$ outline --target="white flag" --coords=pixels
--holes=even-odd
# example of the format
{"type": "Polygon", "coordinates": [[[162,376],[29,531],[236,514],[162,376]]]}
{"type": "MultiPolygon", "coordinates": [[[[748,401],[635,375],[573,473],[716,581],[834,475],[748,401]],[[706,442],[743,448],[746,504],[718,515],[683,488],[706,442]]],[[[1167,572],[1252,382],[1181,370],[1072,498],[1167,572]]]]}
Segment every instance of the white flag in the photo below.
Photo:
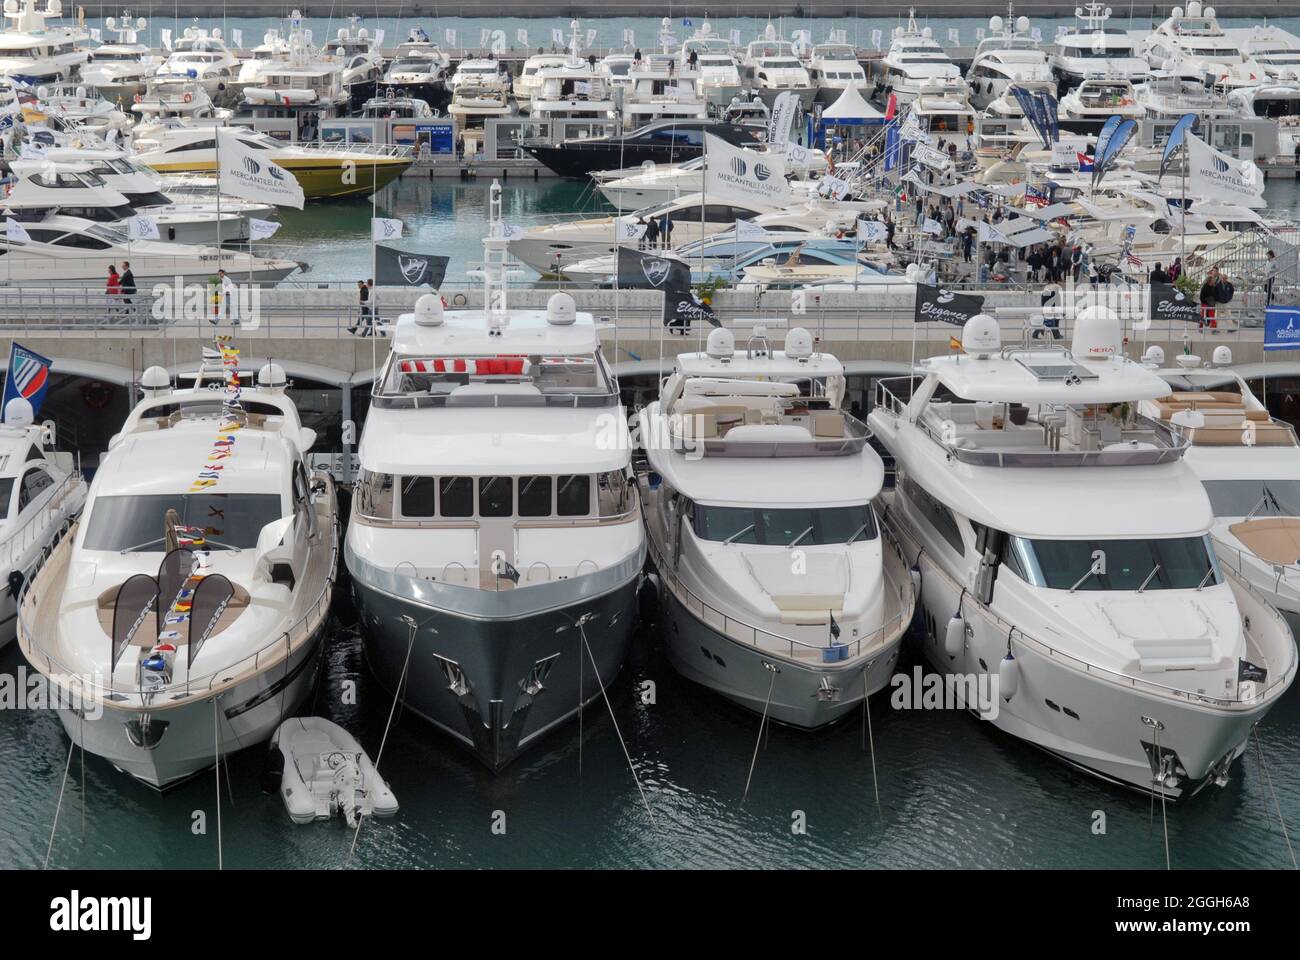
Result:
{"type": "Polygon", "coordinates": [[[153,218],[143,215],[138,215],[130,218],[127,225],[127,232],[130,240],[156,240],[161,239],[157,223],[153,218]]]}
{"type": "Polygon", "coordinates": [[[730,41],[732,45],[739,46],[741,42],[741,31],[738,29],[732,29],[730,32],[730,41]]]}
{"type": "Polygon", "coordinates": [[[735,226],[736,241],[742,241],[763,240],[767,235],[766,230],[761,226],[749,220],[737,220],[735,226]]]}
{"type": "Polygon", "coordinates": [[[936,220],[928,217],[924,219],[923,228],[923,232],[937,236],[941,235],[943,231],[942,224],[936,220]]]}
{"type": "Polygon", "coordinates": [[[881,50],[882,40],[883,34],[881,29],[872,29],[872,44],[877,51],[881,50]]]}
{"type": "Polygon", "coordinates": [[[1034,41],[1041,43],[1043,38],[1041,28],[1039,27],[1032,27],[1031,35],[1034,41]]]}
{"type": "Polygon", "coordinates": [[[734,146],[711,134],[705,133],[706,151],[704,189],[706,196],[719,201],[741,204],[780,207],[788,201],[790,191],[785,179],[785,157],[759,153],[734,146]]]}
{"type": "Polygon", "coordinates": [[[623,41],[626,46],[635,46],[635,37],[634,30],[630,29],[624,29],[623,34],[623,41]]]}
{"type": "Polygon", "coordinates": [[[949,157],[939,150],[917,143],[912,149],[912,159],[935,169],[946,169],[949,164],[949,157]]]}
{"type": "Polygon", "coordinates": [[[98,28],[90,28],[89,33],[91,40],[97,42],[101,41],[101,30],[98,28]]]}
{"type": "Polygon", "coordinates": [[[850,192],[851,184],[847,180],[830,175],[826,175],[819,181],[818,192],[822,195],[831,197],[837,200],[843,199],[850,192]]]}
{"type": "Polygon", "coordinates": [[[775,98],[770,112],[768,130],[768,143],[772,148],[782,147],[790,138],[791,132],[800,103],[799,94],[794,91],[788,90],[781,93],[775,98]]]}
{"type": "Polygon", "coordinates": [[[562,30],[559,28],[552,28],[551,32],[553,44],[560,46],[564,46],[564,38],[562,30]]]}
{"type": "Polygon", "coordinates": [[[978,240],[981,242],[987,242],[1009,244],[1012,240],[995,225],[981,221],[978,228],[978,240]]]}
{"type": "Polygon", "coordinates": [[[242,34],[242,29],[236,28],[231,30],[231,39],[233,47],[237,49],[242,49],[243,45],[242,34]]]}
{"type": "Polygon", "coordinates": [[[588,29],[586,33],[586,45],[589,49],[594,46],[598,35],[597,30],[593,29],[588,29]]]}
{"type": "Polygon", "coordinates": [[[372,218],[372,241],[384,241],[398,239],[402,236],[402,222],[400,219],[372,218]]]}
{"type": "Polygon", "coordinates": [[[456,30],[451,28],[446,28],[444,32],[444,38],[447,45],[453,48],[456,46],[456,30]]]}
{"type": "Polygon", "coordinates": [[[960,36],[958,28],[948,28],[948,37],[950,44],[955,46],[960,44],[960,36]]]}
{"type": "Polygon", "coordinates": [[[172,47],[172,38],[171,29],[160,29],[160,43],[163,49],[171,51],[172,47]]]}
{"type": "Polygon", "coordinates": [[[480,34],[480,47],[486,48],[489,44],[491,31],[488,29],[481,29],[480,34]]]}
{"type": "Polygon", "coordinates": [[[981,27],[977,27],[975,31],[977,41],[985,38],[986,34],[985,28],[981,27]]]}
{"type": "Polygon", "coordinates": [[[272,221],[268,221],[250,217],[248,220],[250,232],[249,238],[250,242],[254,242],[267,239],[274,235],[282,225],[278,222],[272,221]]]}
{"type": "Polygon", "coordinates": [[[524,47],[527,47],[529,43],[528,36],[528,31],[525,29],[518,29],[516,35],[516,39],[519,44],[524,47]]]}
{"type": "Polygon", "coordinates": [[[1250,160],[1239,160],[1219,151],[1194,134],[1187,132],[1186,137],[1188,163],[1187,184],[1189,194],[1236,203],[1252,208],[1265,207],[1263,196],[1264,178],[1258,167],[1250,160]]]}
{"type": "Polygon", "coordinates": [[[264,151],[254,151],[242,144],[235,133],[225,128],[217,128],[216,136],[219,160],[219,190],[245,199],[304,209],[304,193],[295,176],[269,159],[264,151]]]}
{"type": "Polygon", "coordinates": [[[25,229],[17,220],[10,218],[6,218],[5,225],[5,231],[7,240],[11,242],[31,242],[31,238],[25,229]]]}
{"type": "Polygon", "coordinates": [[[790,139],[784,146],[784,155],[787,162],[790,166],[803,169],[810,165],[812,158],[812,151],[808,148],[802,146],[790,139]]]}
{"type": "Polygon", "coordinates": [[[865,220],[859,219],[857,223],[857,237],[862,243],[873,242],[884,242],[887,238],[887,226],[879,220],[865,220]]]}
{"type": "Polygon", "coordinates": [[[373,46],[374,50],[381,50],[385,35],[385,30],[381,29],[377,29],[374,35],[373,46]]]}
{"type": "Polygon", "coordinates": [[[616,221],[616,234],[618,242],[628,242],[639,239],[646,234],[647,225],[627,218],[622,218],[616,221]]]}
{"type": "Polygon", "coordinates": [[[1058,39],[1068,34],[1068,27],[1063,25],[1059,25],[1056,30],[1056,38],[1058,39]]]}

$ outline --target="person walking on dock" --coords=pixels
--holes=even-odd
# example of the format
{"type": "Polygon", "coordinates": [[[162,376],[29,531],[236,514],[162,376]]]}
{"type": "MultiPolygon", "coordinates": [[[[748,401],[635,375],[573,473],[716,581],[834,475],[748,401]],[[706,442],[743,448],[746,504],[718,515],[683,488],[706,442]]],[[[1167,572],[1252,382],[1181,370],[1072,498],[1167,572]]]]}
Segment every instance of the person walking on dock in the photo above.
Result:
{"type": "Polygon", "coordinates": [[[108,318],[110,323],[120,316],[121,283],[120,277],[115,266],[110,264],[108,268],[108,274],[105,291],[108,304],[108,318]]]}
{"type": "Polygon", "coordinates": [[[660,230],[659,221],[652,216],[646,224],[646,229],[643,237],[642,248],[653,250],[657,248],[659,239],[660,230]]]}
{"type": "Polygon", "coordinates": [[[1274,288],[1277,269],[1275,253],[1272,249],[1268,249],[1266,253],[1265,274],[1265,283],[1266,307],[1272,305],[1274,296],[1274,288]]]}
{"type": "Polygon", "coordinates": [[[672,240],[671,236],[674,228],[674,224],[669,214],[665,212],[660,230],[661,242],[664,249],[672,249],[672,240]]]}
{"type": "Polygon", "coordinates": [[[133,312],[133,298],[137,291],[136,282],[129,261],[123,261],[120,279],[122,293],[127,314],[133,312]]]}
{"type": "Polygon", "coordinates": [[[358,316],[357,323],[348,328],[349,333],[362,336],[369,336],[373,334],[373,318],[369,301],[370,291],[365,280],[357,280],[358,292],[358,316]]]}

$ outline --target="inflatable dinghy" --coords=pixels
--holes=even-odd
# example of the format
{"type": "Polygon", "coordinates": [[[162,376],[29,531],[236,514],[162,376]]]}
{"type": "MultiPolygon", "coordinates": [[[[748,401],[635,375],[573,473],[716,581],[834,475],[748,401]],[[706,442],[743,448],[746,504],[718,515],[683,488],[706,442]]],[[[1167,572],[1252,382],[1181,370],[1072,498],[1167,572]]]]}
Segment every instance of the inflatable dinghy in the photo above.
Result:
{"type": "Polygon", "coordinates": [[[398,811],[398,802],[388,785],[378,774],[371,760],[351,735],[338,725],[318,716],[286,719],[277,730],[271,742],[267,773],[268,781],[278,784],[280,795],[292,820],[299,824],[329,819],[337,812],[342,812],[349,825],[355,827],[359,816],[391,817],[398,811]]]}

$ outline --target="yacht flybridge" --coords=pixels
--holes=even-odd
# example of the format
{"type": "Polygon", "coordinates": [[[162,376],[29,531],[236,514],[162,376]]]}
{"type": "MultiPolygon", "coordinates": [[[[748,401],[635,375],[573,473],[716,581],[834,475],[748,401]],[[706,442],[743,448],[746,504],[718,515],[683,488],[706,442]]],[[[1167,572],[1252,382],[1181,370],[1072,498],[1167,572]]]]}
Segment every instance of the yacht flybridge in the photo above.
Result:
{"type": "Polygon", "coordinates": [[[62,0],[49,0],[44,9],[38,9],[36,0],[5,0],[3,7],[4,18],[12,22],[8,28],[0,32],[0,76],[32,83],[53,82],[75,79],[80,69],[89,59],[88,52],[78,47],[78,43],[89,38],[84,31],[63,27],[49,27],[45,21],[63,16],[62,0]]]}
{"type": "Polygon", "coordinates": [[[1105,780],[1174,798],[1187,797],[1211,781],[1222,784],[1251,731],[1295,679],[1296,646],[1287,623],[1235,570],[1217,560],[1210,535],[1215,523],[1205,490],[1186,461],[1189,439],[1138,407],[1170,396],[1170,386],[1152,371],[1124,357],[1121,324],[1105,306],[1090,306],[1079,312],[1071,350],[1002,347],[996,321],[981,314],[965,323],[961,354],[928,359],[918,377],[881,381],[869,424],[897,463],[897,482],[887,516],[919,568],[927,660],[954,679],[961,702],[1001,729],[1105,780]],[[978,705],[968,695],[980,677],[997,678],[998,696],[978,705]]]}
{"type": "Polygon", "coordinates": [[[1030,34],[1030,20],[1026,17],[1013,18],[1013,10],[1009,4],[1007,17],[993,16],[989,22],[989,35],[979,43],[967,75],[971,106],[983,110],[1014,86],[1030,89],[1047,89],[1053,80],[1047,56],[1030,34]]]}
{"type": "Polygon", "coordinates": [[[238,351],[222,342],[209,352],[193,386],[173,390],[163,368],[146,369],[141,382],[145,395],[113,440],[95,475],[82,519],[52,553],[20,597],[18,640],[25,658],[78,709],[59,709],[71,740],[150,786],[163,789],[211,766],[220,755],[266,741],[284,717],[293,714],[314,685],[337,564],[336,503],[329,476],[308,474],[306,454],[314,439],[285,393],[284,370],[272,363],[261,368],[255,386],[240,387],[238,351]]]}
{"type": "Polygon", "coordinates": [[[915,19],[914,11],[910,11],[907,27],[895,27],[889,49],[881,61],[884,78],[884,88],[892,91],[900,105],[917,98],[923,89],[965,94],[965,88],[960,69],[934,39],[932,27],[919,28],[915,19]]]}
{"type": "Polygon", "coordinates": [[[151,49],[140,41],[140,34],[148,25],[147,19],[142,17],[133,20],[127,12],[120,18],[106,17],[105,29],[118,35],[116,40],[97,46],[90,54],[90,62],[81,68],[81,79],[101,96],[111,101],[122,99],[127,101],[145,89],[145,78],[153,68],[153,55],[151,49]]]}
{"type": "Polygon", "coordinates": [[[914,608],[914,588],[899,544],[879,522],[873,504],[883,484],[883,466],[863,423],[841,411],[845,383],[843,367],[833,356],[815,351],[811,334],[799,327],[788,331],[783,350],[772,351],[761,327],[742,351],[737,349],[731,329],[712,330],[704,353],[680,354],[656,401],[639,414],[650,468],[641,479],[652,558],[659,575],[659,596],[668,620],[668,652],[673,666],[684,676],[753,711],[799,728],[815,729],[840,719],[889,682],[914,608]]]}
{"type": "Polygon", "coordinates": [[[804,110],[811,109],[817,90],[807,69],[797,55],[791,42],[778,39],[774,26],[770,22],[766,28],[764,38],[748,44],[740,62],[750,89],[771,106],[780,94],[789,91],[797,92],[804,110]]]}
{"type": "Polygon", "coordinates": [[[501,190],[494,182],[483,272],[485,310],[444,311],[437,294],[426,295],[391,329],[392,349],[376,381],[359,451],[361,470],[344,552],[366,633],[368,663],[379,681],[414,711],[470,749],[489,767],[498,771],[534,742],[576,714],[617,676],[629,648],[645,551],[640,502],[631,472],[630,440],[615,381],[601,353],[598,331],[590,314],[577,314],[571,295],[555,293],[544,310],[510,310],[506,304],[507,244],[500,216],[501,190]]]}

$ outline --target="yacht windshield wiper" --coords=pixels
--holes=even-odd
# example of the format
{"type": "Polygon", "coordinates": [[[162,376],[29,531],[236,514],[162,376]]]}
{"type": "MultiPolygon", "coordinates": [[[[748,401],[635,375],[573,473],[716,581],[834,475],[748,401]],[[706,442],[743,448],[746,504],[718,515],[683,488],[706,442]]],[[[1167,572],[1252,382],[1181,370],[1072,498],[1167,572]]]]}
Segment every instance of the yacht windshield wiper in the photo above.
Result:
{"type": "Polygon", "coordinates": [[[1071,593],[1075,592],[1083,583],[1096,573],[1095,566],[1090,566],[1087,572],[1077,581],[1074,584],[1069,591],[1071,593]]]}
{"type": "Polygon", "coordinates": [[[752,523],[751,524],[731,535],[723,541],[724,545],[728,545],[738,538],[754,530],[756,524],[752,523]]]}
{"type": "Polygon", "coordinates": [[[205,537],[203,546],[212,545],[237,553],[241,552],[242,548],[237,547],[220,541],[205,537]]]}
{"type": "Polygon", "coordinates": [[[1215,566],[1211,563],[1202,579],[1196,588],[1198,591],[1202,589],[1215,573],[1215,566]]]}
{"type": "Polygon", "coordinates": [[[1142,593],[1151,581],[1158,573],[1161,569],[1161,564],[1157,562],[1153,568],[1136,591],[1139,595],[1142,593]]]}
{"type": "Polygon", "coordinates": [[[166,537],[160,537],[126,548],[122,549],[118,552],[122,555],[154,545],[165,542],[166,537]]]}
{"type": "Polygon", "coordinates": [[[868,528],[869,524],[864,523],[845,541],[845,545],[850,545],[868,528]]]}
{"type": "Polygon", "coordinates": [[[792,548],[796,545],[806,536],[813,531],[813,526],[810,525],[803,531],[787,544],[787,549],[792,548]]]}

